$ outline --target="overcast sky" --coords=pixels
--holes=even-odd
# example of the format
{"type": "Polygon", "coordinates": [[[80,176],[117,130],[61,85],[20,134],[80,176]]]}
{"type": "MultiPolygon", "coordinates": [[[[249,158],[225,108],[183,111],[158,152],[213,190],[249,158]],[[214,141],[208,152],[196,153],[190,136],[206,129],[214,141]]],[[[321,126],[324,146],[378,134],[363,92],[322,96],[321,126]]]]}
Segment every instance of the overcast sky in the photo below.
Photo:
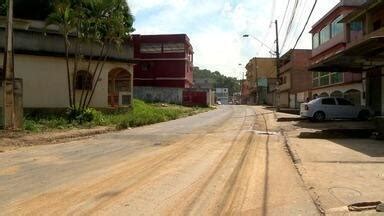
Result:
{"type": "MultiPolygon", "coordinates": [[[[167,34],[186,33],[191,40],[194,51],[194,65],[204,69],[216,70],[228,76],[241,77],[245,65],[253,56],[264,57],[270,57],[269,51],[267,47],[274,48],[275,29],[271,22],[276,19],[282,22],[286,7],[288,9],[284,24],[280,30],[281,45],[284,40],[288,23],[294,7],[295,0],[189,0],[127,0],[135,19],[134,25],[136,34],[167,34]],[[243,38],[242,34],[248,34],[264,42],[268,46],[263,46],[256,40],[252,38],[243,38]]],[[[308,16],[314,0],[301,0],[298,5],[291,32],[287,38],[282,53],[292,48],[308,16]]],[[[310,27],[330,9],[337,4],[340,0],[319,0],[308,26],[297,48],[311,48],[311,37],[308,33],[310,27]]]]}

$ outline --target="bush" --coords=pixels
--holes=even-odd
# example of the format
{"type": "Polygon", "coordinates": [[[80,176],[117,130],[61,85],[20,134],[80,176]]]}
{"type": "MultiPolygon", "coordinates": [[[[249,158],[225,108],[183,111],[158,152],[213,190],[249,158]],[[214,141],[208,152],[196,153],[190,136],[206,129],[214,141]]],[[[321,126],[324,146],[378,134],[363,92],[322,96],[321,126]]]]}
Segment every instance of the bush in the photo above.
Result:
{"type": "Polygon", "coordinates": [[[67,117],[68,121],[72,123],[74,122],[80,124],[96,121],[101,124],[103,121],[102,113],[92,108],[82,109],[69,108],[67,112],[67,117]]]}

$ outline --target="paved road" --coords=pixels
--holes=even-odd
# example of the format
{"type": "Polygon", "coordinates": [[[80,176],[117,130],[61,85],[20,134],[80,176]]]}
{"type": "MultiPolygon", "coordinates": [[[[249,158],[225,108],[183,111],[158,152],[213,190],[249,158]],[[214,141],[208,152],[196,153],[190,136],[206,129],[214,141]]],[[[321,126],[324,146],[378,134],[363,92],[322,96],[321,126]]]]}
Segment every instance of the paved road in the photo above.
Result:
{"type": "Polygon", "coordinates": [[[0,215],[189,215],[318,215],[317,210],[301,182],[284,148],[282,139],[278,133],[273,113],[258,107],[236,106],[222,106],[217,110],[178,120],[119,132],[101,135],[88,139],[61,144],[45,146],[38,146],[0,154],[0,215]]]}

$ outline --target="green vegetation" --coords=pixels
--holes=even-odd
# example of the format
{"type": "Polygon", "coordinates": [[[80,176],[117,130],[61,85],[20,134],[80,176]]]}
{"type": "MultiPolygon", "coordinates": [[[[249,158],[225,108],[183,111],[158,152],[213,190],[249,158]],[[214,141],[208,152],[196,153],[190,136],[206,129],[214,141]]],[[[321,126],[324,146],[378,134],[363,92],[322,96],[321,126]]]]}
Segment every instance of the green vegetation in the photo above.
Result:
{"type": "Polygon", "coordinates": [[[196,114],[210,110],[210,108],[192,107],[186,107],[178,105],[161,104],[157,103],[150,104],[139,100],[134,100],[134,105],[132,110],[105,112],[96,111],[95,109],[86,109],[84,116],[77,115],[74,117],[68,118],[69,113],[53,114],[41,114],[26,115],[24,123],[24,129],[27,131],[37,132],[46,131],[57,129],[84,128],[91,128],[97,126],[114,126],[118,129],[125,129],[129,127],[136,127],[151,124],[167,121],[196,114]]]}
{"type": "Polygon", "coordinates": [[[195,79],[209,79],[213,81],[214,88],[228,88],[229,92],[229,95],[233,95],[233,93],[238,92],[240,92],[240,82],[237,78],[224,76],[217,71],[213,72],[209,70],[205,69],[201,69],[198,67],[194,67],[193,70],[195,79]]]}
{"type": "Polygon", "coordinates": [[[68,96],[68,105],[74,113],[85,112],[91,102],[103,71],[104,66],[110,54],[113,47],[119,49],[124,42],[130,37],[130,33],[134,31],[133,24],[134,19],[125,0],[55,0],[53,12],[49,14],[46,20],[46,26],[54,25],[59,27],[59,31],[62,35],[65,49],[66,63],[66,73],[68,96]],[[87,62],[87,73],[90,73],[88,78],[83,80],[80,99],[76,100],[76,81],[79,70],[79,66],[80,62],[87,62]],[[90,56],[84,57],[83,49],[84,45],[92,45],[92,49],[96,48],[90,56]],[[70,49],[74,49],[73,65],[71,65],[70,49]],[[91,83],[86,86],[86,82],[91,83]],[[99,45],[94,47],[95,43],[99,45]]]}

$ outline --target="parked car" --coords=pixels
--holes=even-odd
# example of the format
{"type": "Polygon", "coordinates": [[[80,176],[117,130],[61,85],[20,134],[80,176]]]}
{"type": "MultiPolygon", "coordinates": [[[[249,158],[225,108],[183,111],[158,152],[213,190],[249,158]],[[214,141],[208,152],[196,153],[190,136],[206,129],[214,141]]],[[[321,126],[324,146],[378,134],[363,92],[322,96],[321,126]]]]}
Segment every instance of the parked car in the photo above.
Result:
{"type": "Polygon", "coordinates": [[[324,97],[322,98],[318,98],[306,103],[301,104],[300,113],[301,117],[308,118],[314,121],[322,121],[332,119],[354,119],[367,120],[372,114],[370,110],[364,107],[357,105],[355,105],[351,102],[343,98],[324,97]]]}

